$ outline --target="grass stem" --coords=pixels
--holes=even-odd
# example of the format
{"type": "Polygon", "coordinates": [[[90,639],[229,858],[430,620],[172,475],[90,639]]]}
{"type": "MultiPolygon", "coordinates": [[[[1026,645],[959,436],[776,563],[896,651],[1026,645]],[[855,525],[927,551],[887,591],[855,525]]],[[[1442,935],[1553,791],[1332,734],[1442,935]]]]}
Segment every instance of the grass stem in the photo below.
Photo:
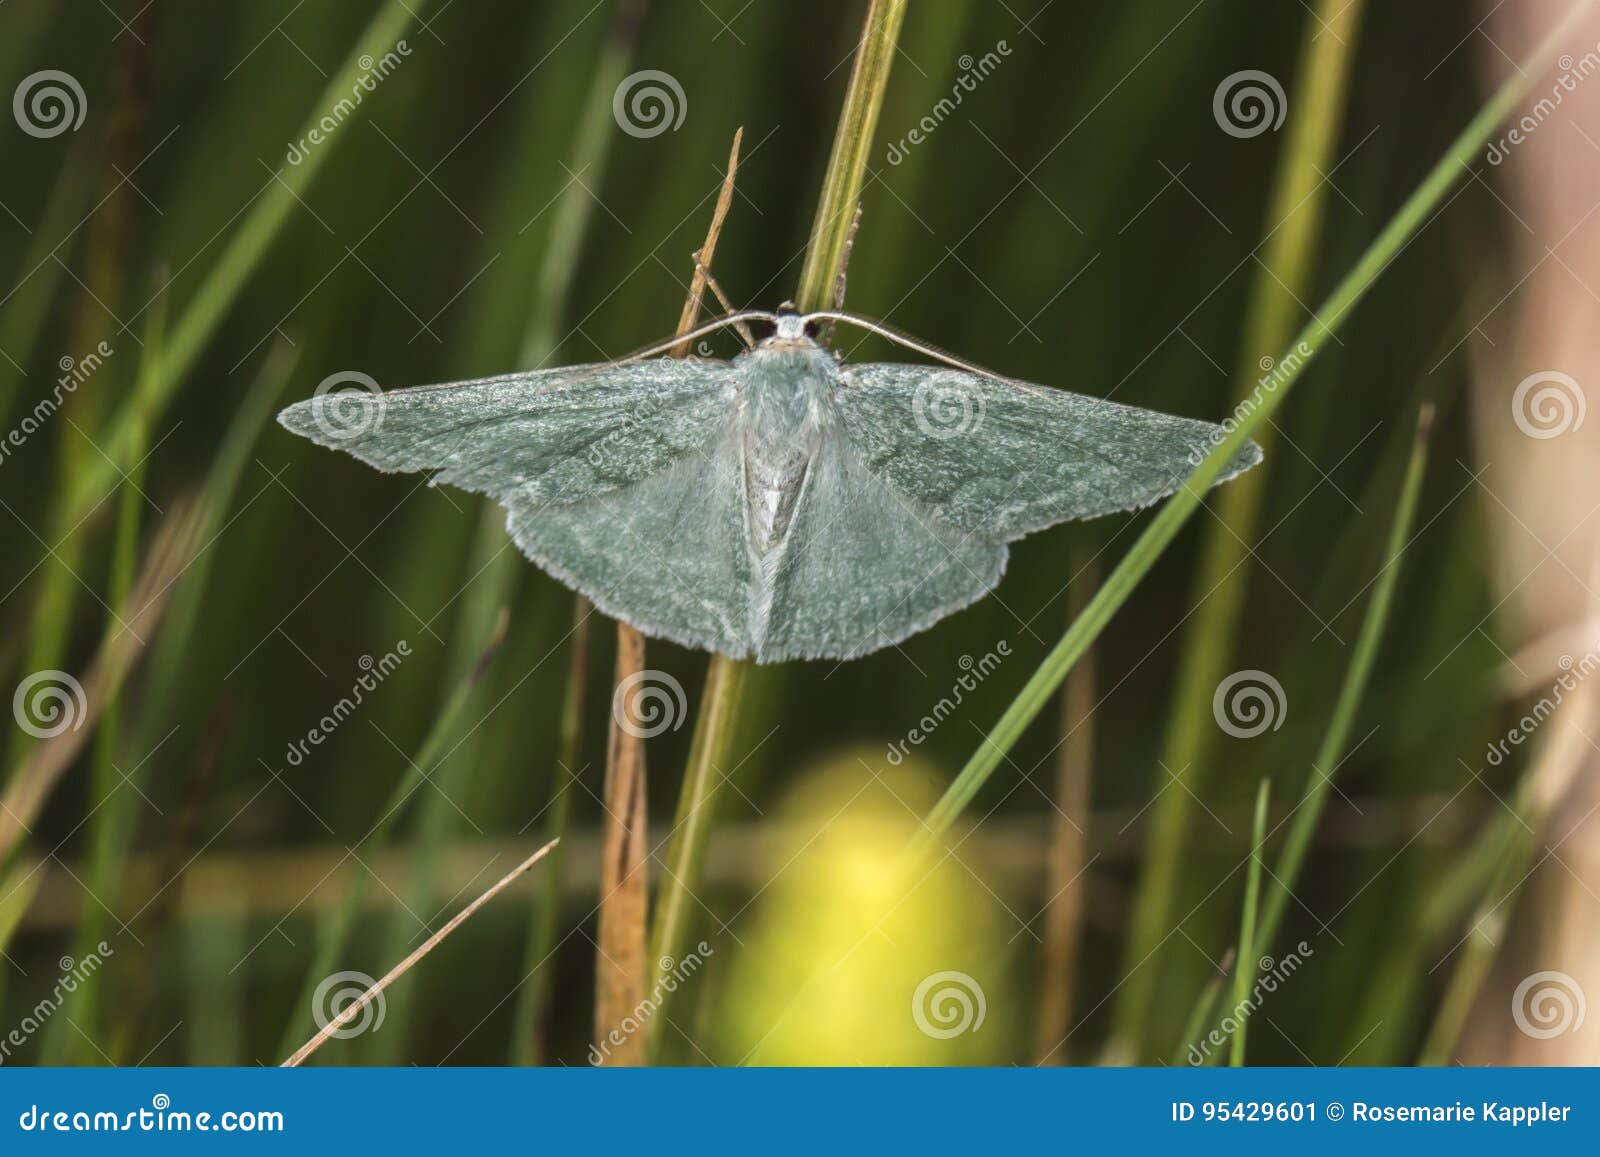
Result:
{"type": "Polygon", "coordinates": [[[1300,332],[1290,349],[1300,354],[1280,380],[1194,470],[1180,489],[1163,505],[1085,609],[1039,666],[928,816],[916,850],[925,852],[951,827],[1053,695],[1057,688],[1187,523],[1228,462],[1281,407],[1322,348],[1386,270],[1445,205],[1447,195],[1486,146],[1495,128],[1511,113],[1546,67],[1577,21],[1592,8],[1595,0],[1579,0],[1553,31],[1475,115],[1300,332]]]}
{"type": "Polygon", "coordinates": [[[1263,848],[1267,834],[1266,824],[1270,791],[1270,779],[1262,778],[1257,791],[1251,840],[1251,851],[1241,924],[1238,953],[1234,975],[1234,1007],[1238,1027],[1232,1036],[1229,1066],[1238,1067],[1244,1064],[1246,1032],[1245,1020],[1237,1010],[1247,1007],[1257,971],[1257,934],[1256,923],[1261,887],[1263,848]]]}
{"type": "Polygon", "coordinates": [[[805,257],[796,302],[802,312],[832,308],[838,279],[848,254],[867,163],[905,14],[908,0],[871,0],[866,14],[805,257]]]}
{"type": "MultiPolygon", "coordinates": [[[[691,901],[700,882],[714,811],[711,801],[732,740],[747,664],[717,653],[709,661],[699,715],[679,796],[661,889],[652,924],[649,984],[654,992],[664,972],[674,968],[690,935],[691,901]]],[[[698,321],[721,231],[733,201],[743,129],[735,132],[723,181],[678,323],[677,334],[689,333],[698,321]]],[[[659,1047],[661,1034],[653,1034],[647,1044],[652,1050],[659,1047]]],[[[687,347],[675,347],[673,356],[686,356],[687,347]]],[[[668,994],[662,989],[663,1004],[668,994]]]]}
{"type": "MultiPolygon", "coordinates": [[[[1197,605],[1182,648],[1162,763],[1173,772],[1178,790],[1163,791],[1153,806],[1145,861],[1136,893],[1125,957],[1130,964],[1160,952],[1184,873],[1184,848],[1196,798],[1211,764],[1217,733],[1211,715],[1212,693],[1230,668],[1248,587],[1248,544],[1255,541],[1259,517],[1274,466],[1271,426],[1263,426],[1256,438],[1266,452],[1265,461],[1221,490],[1214,499],[1217,518],[1207,526],[1193,583],[1197,605]]],[[[1306,25],[1286,141],[1268,208],[1271,231],[1261,247],[1261,262],[1251,287],[1238,358],[1237,400],[1244,400],[1256,387],[1260,358],[1286,347],[1310,291],[1333,154],[1340,135],[1348,77],[1358,35],[1364,0],[1321,0],[1306,25]]],[[[1153,960],[1132,972],[1119,995],[1115,1017],[1118,1034],[1136,1046],[1146,1043],[1147,1021],[1162,972],[1153,960]]]]}
{"type": "MultiPolygon", "coordinates": [[[[831,308],[852,245],[855,219],[870,150],[908,0],[871,0],[866,14],[805,257],[795,303],[803,311],[831,308]]],[[[676,961],[689,934],[691,890],[699,880],[713,816],[709,801],[731,746],[738,709],[751,664],[714,653],[710,662],[676,818],[675,835],[668,854],[667,877],[658,901],[652,957],[658,971],[667,960],[676,961]]],[[[710,245],[702,254],[702,265],[709,267],[710,245]]]]}
{"type": "Polygon", "coordinates": [[[1409,547],[1428,457],[1434,414],[1432,405],[1425,405],[1418,417],[1413,445],[1388,537],[1382,567],[1374,582],[1373,593],[1328,727],[1313,762],[1305,797],[1295,810],[1266,901],[1261,926],[1260,942],[1266,947],[1272,943],[1304,864],[1339,766],[1344,757],[1354,719],[1364,697],[1387,624],[1404,552],[1409,547]]]}

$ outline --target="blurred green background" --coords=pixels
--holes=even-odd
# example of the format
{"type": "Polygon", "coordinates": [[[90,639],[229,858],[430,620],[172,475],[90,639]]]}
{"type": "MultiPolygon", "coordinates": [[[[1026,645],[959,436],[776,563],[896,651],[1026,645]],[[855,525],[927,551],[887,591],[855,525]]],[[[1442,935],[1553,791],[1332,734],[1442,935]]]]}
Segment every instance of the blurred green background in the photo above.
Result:
{"type": "MultiPolygon", "coordinates": [[[[85,122],[55,137],[0,131],[0,420],[9,430],[101,340],[115,352],[0,467],[0,659],[8,688],[47,668],[89,681],[96,718],[6,864],[0,1034],[17,1024],[100,939],[115,952],[6,1063],[272,1063],[316,1028],[306,994],[329,971],[382,972],[549,833],[573,638],[571,594],[502,547],[477,498],[378,473],[294,440],[269,415],[337,372],[362,372],[388,388],[616,356],[672,333],[737,128],[744,131],[737,192],[714,265],[735,304],[768,309],[793,293],[863,12],[860,2],[449,3],[261,2],[14,0],[0,8],[0,82],[56,68],[82,84],[85,122]],[[201,549],[114,695],[87,675],[160,527],[194,500],[207,512],[201,549]],[[387,52],[400,36],[408,52],[298,166],[285,159],[350,57],[387,52]],[[645,68],[671,74],[683,91],[682,125],[650,137],[625,132],[611,111],[617,81],[645,68]],[[288,748],[402,640],[412,652],[323,744],[294,764],[288,748]],[[443,711],[426,785],[388,810],[443,711]],[[358,885],[355,922],[326,961],[329,922],[358,885]],[[505,640],[473,676],[505,606],[505,640]],[[358,845],[383,816],[393,820],[382,846],[358,845]]],[[[1278,812],[1305,790],[1382,554],[1421,401],[1438,402],[1433,461],[1375,677],[1276,948],[1306,939],[1316,951],[1249,1036],[1252,1063],[1412,1062],[1452,971],[1439,967],[1486,882],[1473,845],[1502,809],[1476,785],[1428,824],[1502,726],[1484,526],[1466,483],[1466,298],[1499,274],[1505,213],[1488,183],[1472,180],[1422,232],[1313,368],[1282,415],[1251,553],[1229,578],[1246,592],[1225,668],[1270,671],[1288,702],[1280,728],[1248,741],[1218,733],[1181,787],[1161,765],[1201,542],[1218,524],[1203,512],[1101,638],[1070,1060],[1169,1059],[1238,929],[1255,786],[1270,773],[1278,812]],[[1155,959],[1130,962],[1128,937],[1155,814],[1177,792],[1191,793],[1171,925],[1155,959]],[[1129,1040],[1114,1026],[1131,962],[1147,1006],[1129,1040]]],[[[1243,336],[1286,142],[1294,128],[1312,13],[1301,4],[913,0],[872,152],[846,304],[1011,376],[1217,420],[1261,356],[1243,336]],[[1225,76],[1266,70],[1289,92],[1289,127],[1245,138],[1220,131],[1211,96],[1225,76]],[[1002,42],[1001,62],[897,164],[886,152],[1002,42]]],[[[713,955],[657,1030],[664,1060],[733,1063],[787,1013],[792,960],[831,903],[825,872],[784,877],[783,840],[829,819],[817,800],[876,798],[887,750],[1001,640],[1011,653],[914,752],[920,807],[936,797],[1068,623],[1067,584],[1091,560],[1102,575],[1129,545],[1142,517],[1052,529],[1018,544],[997,594],[903,645],[851,664],[801,663],[752,675],[694,918],[713,955]]],[[[559,911],[547,909],[538,869],[389,990],[382,1028],[323,1049],[320,1063],[583,1063],[592,1035],[595,891],[613,632],[595,617],[559,911]],[[528,947],[547,915],[559,949],[543,962],[528,947]]],[[[789,1033],[775,1059],[1029,1062],[1047,987],[1041,955],[1060,725],[1048,710],[979,796],[943,887],[882,955],[915,976],[957,967],[983,981],[989,1034],[957,1055],[933,1039],[789,1033]]],[[[1483,100],[1471,5],[1371,4],[1355,35],[1342,112],[1302,299],[1321,299],[1483,100]]],[[[649,806],[666,833],[693,727],[649,741],[649,806]]],[[[853,1007],[907,1029],[905,986],[840,977],[853,1007]]],[[[706,656],[651,641],[647,659],[698,699],[706,656]]],[[[10,784],[51,741],[5,735],[10,784]]],[[[886,346],[840,331],[847,358],[892,358],[886,346]]],[[[1522,754],[1484,778],[1509,795],[1522,754]]]]}

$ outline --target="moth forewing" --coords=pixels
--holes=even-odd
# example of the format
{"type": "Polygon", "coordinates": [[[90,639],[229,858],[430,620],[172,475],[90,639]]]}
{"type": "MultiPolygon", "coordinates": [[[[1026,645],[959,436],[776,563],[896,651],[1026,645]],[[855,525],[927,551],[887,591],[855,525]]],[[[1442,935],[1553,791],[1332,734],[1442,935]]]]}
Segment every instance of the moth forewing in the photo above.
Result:
{"type": "MultiPolygon", "coordinates": [[[[797,658],[850,659],[898,642],[984,596],[1002,577],[1009,541],[1061,521],[1142,507],[1174,491],[1224,428],[1002,377],[872,320],[832,310],[803,316],[789,308],[727,315],[619,361],[385,393],[372,391],[354,407],[324,390],[279,414],[286,428],[385,470],[436,471],[435,480],[492,496],[508,509],[508,531],[527,557],[610,614],[653,636],[766,662],[797,658]],[[943,365],[843,364],[807,334],[816,321],[841,321],[873,331],[943,365]],[[748,319],[771,322],[775,333],[730,361],[653,356],[748,319]]],[[[1260,460],[1252,443],[1230,465],[1227,478],[1260,460]]]]}

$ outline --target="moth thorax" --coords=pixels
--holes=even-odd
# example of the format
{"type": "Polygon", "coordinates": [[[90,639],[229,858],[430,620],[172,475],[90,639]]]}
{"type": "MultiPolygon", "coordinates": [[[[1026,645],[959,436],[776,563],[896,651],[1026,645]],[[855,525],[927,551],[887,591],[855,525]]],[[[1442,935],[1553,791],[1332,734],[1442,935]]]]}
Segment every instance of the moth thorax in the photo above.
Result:
{"type": "Polygon", "coordinates": [[[819,410],[827,387],[828,356],[814,348],[807,350],[758,350],[749,357],[743,413],[743,437],[750,540],[759,555],[782,543],[819,441],[819,410]]]}

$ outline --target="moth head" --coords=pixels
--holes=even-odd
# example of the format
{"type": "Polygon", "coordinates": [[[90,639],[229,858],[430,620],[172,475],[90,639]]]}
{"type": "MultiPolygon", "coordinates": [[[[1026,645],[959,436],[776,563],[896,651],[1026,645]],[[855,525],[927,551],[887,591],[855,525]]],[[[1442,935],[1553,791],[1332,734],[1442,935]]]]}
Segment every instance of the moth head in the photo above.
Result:
{"type": "Polygon", "coordinates": [[[773,338],[779,341],[799,341],[806,338],[806,318],[800,314],[792,301],[786,301],[777,309],[773,338]]]}

